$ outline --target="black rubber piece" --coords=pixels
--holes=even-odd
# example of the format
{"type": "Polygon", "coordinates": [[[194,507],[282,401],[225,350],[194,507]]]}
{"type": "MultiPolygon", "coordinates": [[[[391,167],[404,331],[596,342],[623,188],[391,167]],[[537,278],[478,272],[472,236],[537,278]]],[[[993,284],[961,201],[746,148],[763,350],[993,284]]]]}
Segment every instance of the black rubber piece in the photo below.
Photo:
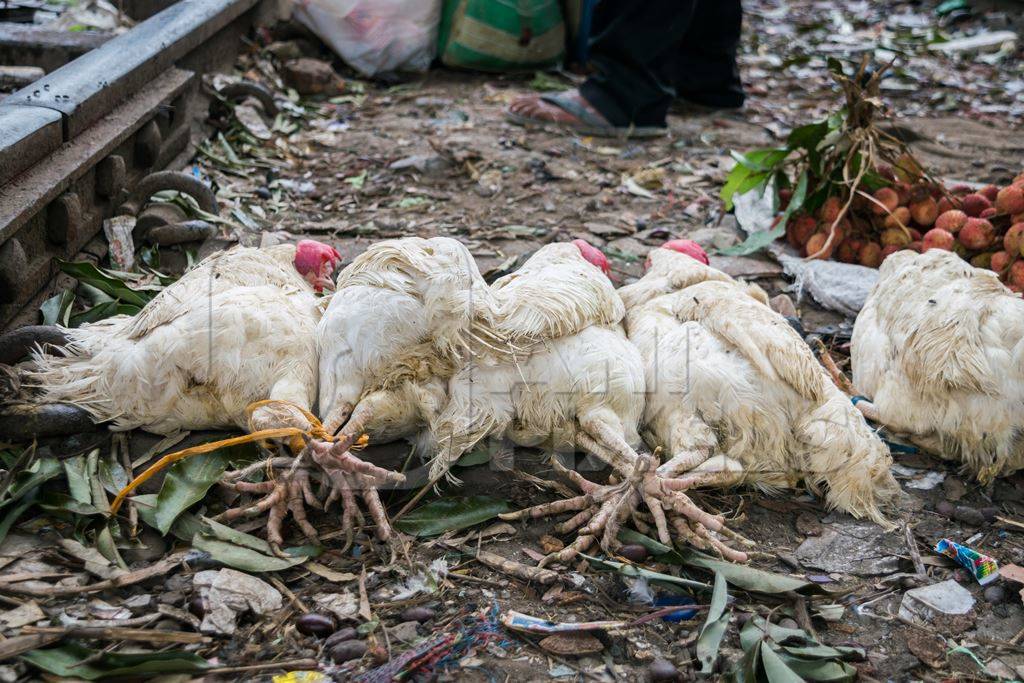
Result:
{"type": "Polygon", "coordinates": [[[29,356],[31,351],[35,344],[44,345],[64,346],[67,342],[66,330],[58,326],[50,325],[33,325],[17,329],[0,336],[0,364],[12,365],[29,356]]]}
{"type": "Polygon", "coordinates": [[[279,109],[270,90],[260,84],[247,80],[243,80],[227,84],[217,91],[220,95],[231,101],[244,99],[246,97],[252,97],[260,102],[268,116],[275,116],[279,113],[279,109]]]}
{"type": "Polygon", "coordinates": [[[39,438],[70,435],[95,431],[104,428],[94,422],[91,417],[84,409],[68,404],[50,404],[38,406],[20,406],[12,408],[8,412],[0,414],[0,439],[15,441],[24,441],[39,438]]]}
{"type": "Polygon", "coordinates": [[[155,193],[166,190],[174,190],[190,195],[203,211],[216,215],[218,211],[216,196],[211,188],[196,177],[184,172],[176,171],[159,171],[148,175],[136,185],[128,200],[121,205],[117,211],[118,215],[136,215],[148,199],[155,193]]]}

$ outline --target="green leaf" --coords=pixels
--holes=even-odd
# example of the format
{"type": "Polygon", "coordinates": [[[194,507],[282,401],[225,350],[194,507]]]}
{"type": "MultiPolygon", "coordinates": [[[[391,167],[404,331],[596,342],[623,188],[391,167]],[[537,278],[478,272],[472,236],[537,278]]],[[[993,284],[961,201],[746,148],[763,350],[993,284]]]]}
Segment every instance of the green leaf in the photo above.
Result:
{"type": "Polygon", "coordinates": [[[767,643],[762,641],[760,647],[761,662],[766,678],[769,683],[803,683],[803,679],[792,671],[767,643]]]}
{"type": "Polygon", "coordinates": [[[790,149],[801,149],[811,152],[815,152],[821,141],[829,131],[829,124],[827,120],[823,120],[813,123],[798,127],[793,129],[787,139],[787,144],[790,149]]]}
{"type": "Polygon", "coordinates": [[[803,680],[819,683],[847,683],[856,679],[858,673],[855,668],[843,662],[824,660],[816,660],[808,661],[780,654],[780,658],[791,671],[803,680]]]}
{"type": "Polygon", "coordinates": [[[92,500],[91,490],[86,465],[86,459],[85,455],[81,455],[63,460],[62,464],[65,472],[65,476],[71,496],[79,503],[88,504],[91,506],[92,500]]]}
{"type": "Polygon", "coordinates": [[[74,497],[68,495],[58,491],[45,491],[38,497],[37,502],[40,508],[50,512],[62,512],[74,515],[83,515],[88,516],[105,514],[104,512],[98,509],[90,503],[81,502],[74,497]]]}
{"type": "MultiPolygon", "coordinates": [[[[169,530],[172,535],[182,541],[191,542],[193,538],[202,528],[202,520],[197,516],[188,512],[183,512],[176,519],[169,530]]],[[[130,497],[131,502],[135,503],[140,519],[146,524],[155,529],[157,528],[156,517],[156,508],[157,494],[144,494],[130,497]]]]}
{"type": "Polygon", "coordinates": [[[680,551],[684,564],[706,569],[713,572],[722,574],[729,584],[744,590],[769,594],[778,594],[792,591],[802,593],[825,593],[826,591],[816,584],[784,575],[712,558],[695,550],[688,548],[680,551]]]}
{"type": "Polygon", "coordinates": [[[785,160],[791,150],[787,148],[769,148],[749,152],[744,154],[734,151],[730,151],[730,156],[738,163],[757,173],[773,172],[781,162],[785,160]]]}
{"type": "Polygon", "coordinates": [[[95,545],[97,550],[109,561],[116,564],[122,569],[127,570],[128,566],[121,556],[111,530],[111,524],[107,524],[101,529],[97,535],[95,545]]]}
{"type": "Polygon", "coordinates": [[[807,193],[808,181],[807,171],[803,171],[794,190],[787,208],[778,219],[775,228],[751,234],[745,241],[739,244],[720,250],[719,253],[726,255],[738,256],[750,254],[765,248],[778,238],[785,234],[786,224],[793,213],[803,207],[807,193]]]}
{"type": "Polygon", "coordinates": [[[222,476],[228,466],[228,458],[223,450],[220,450],[190,457],[176,463],[169,470],[157,497],[155,519],[157,529],[163,534],[167,534],[177,517],[188,508],[205,497],[206,493],[222,476]]]}
{"type": "Polygon", "coordinates": [[[25,511],[35,503],[35,499],[39,489],[37,488],[31,490],[30,494],[23,497],[20,503],[12,507],[5,513],[0,521],[0,544],[4,541],[14,523],[16,522],[25,511]]]}
{"type": "Polygon", "coordinates": [[[44,671],[58,676],[76,679],[93,680],[130,676],[143,677],[159,674],[200,672],[209,667],[209,662],[194,654],[177,651],[153,652],[125,654],[104,652],[87,648],[75,643],[68,643],[58,647],[35,650],[22,655],[21,659],[44,671]]]}
{"type": "Polygon", "coordinates": [[[280,571],[306,561],[308,556],[298,556],[290,558],[276,557],[269,545],[265,541],[249,534],[232,529],[211,519],[203,517],[203,526],[192,540],[193,547],[209,553],[213,559],[227,566],[244,571],[257,572],[280,571]]]}
{"type": "Polygon", "coordinates": [[[134,289],[128,286],[124,281],[86,261],[78,262],[70,262],[57,259],[60,269],[64,272],[74,277],[80,282],[94,287],[107,295],[124,303],[131,304],[141,307],[154,297],[161,287],[150,287],[143,289],[134,289]]]}
{"type": "Polygon", "coordinates": [[[141,307],[133,304],[126,304],[116,301],[108,301],[89,308],[84,311],[70,316],[69,327],[78,327],[84,324],[91,323],[118,315],[134,315],[141,311],[141,307]]]}
{"type": "Polygon", "coordinates": [[[40,306],[40,311],[42,315],[42,321],[44,325],[58,325],[69,326],[69,318],[70,310],[74,301],[75,297],[73,292],[69,290],[64,290],[48,299],[40,306]]]}
{"type": "Polygon", "coordinates": [[[652,581],[656,581],[695,588],[701,590],[712,590],[712,585],[684,578],[652,571],[637,566],[581,554],[585,558],[595,565],[617,571],[621,575],[636,578],[642,578],[652,581]]]}
{"type": "Polygon", "coordinates": [[[707,617],[696,643],[696,655],[701,664],[701,673],[708,674],[712,673],[717,659],[720,646],[729,622],[730,615],[725,612],[728,599],[727,582],[721,573],[716,573],[714,587],[707,617]]]}
{"type": "Polygon", "coordinates": [[[803,629],[792,629],[767,622],[764,617],[754,616],[747,621],[740,633],[740,639],[741,647],[746,650],[753,646],[759,640],[769,640],[777,643],[786,642],[794,644],[801,643],[811,646],[817,644],[803,629]]]}
{"type": "Polygon", "coordinates": [[[731,211],[734,206],[733,198],[737,194],[741,184],[745,183],[753,173],[749,168],[740,164],[736,164],[729,174],[720,192],[720,197],[724,203],[726,211],[731,211]]]}
{"type": "Polygon", "coordinates": [[[450,531],[462,529],[494,518],[512,510],[506,501],[488,496],[469,496],[438,499],[416,509],[399,519],[394,525],[399,530],[417,537],[434,536],[450,531]]]}
{"type": "Polygon", "coordinates": [[[14,480],[0,498],[0,509],[20,500],[34,490],[43,483],[60,475],[62,468],[57,458],[43,457],[37,459],[15,476],[14,480]]]}
{"type": "Polygon", "coordinates": [[[657,541],[630,528],[622,527],[619,531],[617,537],[619,541],[625,544],[637,544],[642,546],[656,556],[662,556],[670,554],[676,557],[658,557],[658,561],[673,564],[680,564],[678,555],[674,549],[657,541]]]}

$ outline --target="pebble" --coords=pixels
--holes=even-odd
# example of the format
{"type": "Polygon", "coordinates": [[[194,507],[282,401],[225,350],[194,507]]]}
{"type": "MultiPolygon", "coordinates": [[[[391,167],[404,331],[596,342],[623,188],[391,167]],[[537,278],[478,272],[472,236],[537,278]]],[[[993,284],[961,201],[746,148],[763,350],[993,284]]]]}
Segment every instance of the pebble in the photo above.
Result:
{"type": "Polygon", "coordinates": [[[798,623],[794,620],[790,618],[783,618],[778,622],[778,626],[783,628],[792,629],[796,630],[800,628],[798,623]]]}
{"type": "Polygon", "coordinates": [[[673,663],[666,659],[662,658],[658,658],[648,665],[648,679],[654,683],[671,682],[682,680],[681,673],[673,663]]]}
{"type": "Polygon", "coordinates": [[[271,199],[272,195],[271,191],[266,186],[260,186],[255,190],[255,194],[262,199],[271,199]]]}
{"type": "Polygon", "coordinates": [[[956,508],[949,500],[943,500],[936,503],[935,509],[937,513],[950,518],[953,515],[956,508]]]}
{"type": "Polygon", "coordinates": [[[333,618],[327,615],[315,613],[309,613],[301,616],[295,622],[296,628],[299,632],[305,635],[312,635],[321,637],[331,634],[335,631],[335,623],[333,618]]]}
{"type": "Polygon", "coordinates": [[[364,642],[357,640],[348,640],[340,643],[332,647],[329,652],[332,660],[337,663],[342,663],[354,659],[360,658],[367,652],[367,646],[364,642]]]}
{"type": "Polygon", "coordinates": [[[356,629],[351,627],[344,627],[329,636],[324,643],[325,648],[329,649],[338,644],[346,641],[358,639],[358,633],[356,629]]]}
{"type": "Polygon", "coordinates": [[[998,584],[989,586],[985,589],[983,595],[986,602],[993,604],[999,604],[1005,602],[1007,596],[1007,592],[1004,586],[998,584]]]}
{"type": "Polygon", "coordinates": [[[632,562],[641,562],[647,558],[649,553],[644,546],[637,544],[627,544],[620,547],[616,553],[632,562]]]}
{"type": "Polygon", "coordinates": [[[436,615],[436,611],[428,607],[417,606],[408,608],[401,613],[400,618],[400,622],[406,622],[413,621],[421,623],[432,620],[436,615]]]}
{"type": "Polygon", "coordinates": [[[985,524],[985,517],[983,513],[977,509],[965,506],[957,506],[954,511],[953,516],[954,519],[970,526],[981,526],[985,524]]]}

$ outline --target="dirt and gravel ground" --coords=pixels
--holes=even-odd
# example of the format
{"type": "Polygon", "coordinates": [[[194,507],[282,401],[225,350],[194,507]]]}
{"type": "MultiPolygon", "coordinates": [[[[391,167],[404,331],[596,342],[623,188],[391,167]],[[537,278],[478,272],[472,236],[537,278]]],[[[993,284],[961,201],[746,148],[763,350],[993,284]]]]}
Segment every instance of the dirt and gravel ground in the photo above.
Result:
{"type": "MultiPolygon", "coordinates": [[[[525,130],[503,121],[502,111],[513,98],[539,85],[529,77],[501,77],[436,70],[419,80],[388,86],[349,79],[346,90],[305,109],[275,128],[274,142],[263,145],[227,124],[196,159],[196,168],[217,184],[225,240],[264,244],[290,232],[334,243],[348,260],[376,239],[409,235],[452,235],[466,242],[484,270],[500,271],[510,259],[550,241],[584,237],[612,256],[615,279],[624,283],[640,274],[647,250],[670,237],[690,237],[719,250],[740,240],[735,218],[722,212],[717,193],[732,163],[728,151],[773,145],[793,126],[818,119],[837,105],[826,74],[824,57],[858,58],[864,51],[898,66],[883,90],[900,130],[937,175],[976,182],[1004,182],[1020,171],[1024,154],[1024,80],[1020,48],[952,56],[929,50],[925,41],[936,34],[1023,29],[1019,4],[1008,3],[943,24],[932,2],[775,2],[749,1],[741,66],[750,97],[742,112],[710,112],[677,105],[664,139],[641,143],[575,137],[525,130]]],[[[636,619],[657,609],[641,599],[644,587],[600,567],[565,566],[554,584],[527,583],[473,559],[476,547],[528,565],[550,546],[551,523],[475,526],[463,554],[430,540],[413,541],[394,554],[361,534],[354,549],[342,550],[335,517],[319,513],[313,518],[326,540],[316,563],[257,575],[285,594],[284,606],[260,617],[245,617],[234,635],[193,643],[172,638],[157,647],[190,650],[228,670],[204,678],[253,679],[315,666],[339,681],[388,661],[442,634],[475,633],[477,637],[417,670],[421,680],[638,680],[654,658],[667,658],[689,679],[697,676],[696,644],[709,594],[696,592],[697,616],[675,623],[656,618],[631,628],[601,633],[590,655],[557,654],[539,645],[540,636],[486,627],[489,618],[513,610],[559,622],[636,619]],[[371,651],[360,660],[334,665],[324,640],[295,630],[302,611],[322,612],[325,594],[360,609],[361,634],[371,651]],[[417,605],[432,609],[418,627],[402,612],[417,605]],[[426,570],[439,557],[447,563],[447,577],[426,570]],[[403,600],[395,594],[413,590],[418,575],[427,585],[403,600]],[[476,631],[461,620],[484,614],[476,631]],[[230,669],[278,662],[275,669],[230,669]]],[[[825,510],[820,501],[802,490],[773,496],[750,490],[704,493],[700,502],[733,518],[730,526],[753,540],[766,556],[752,566],[805,580],[800,590],[769,594],[730,587],[731,615],[712,680],[742,666],[741,627],[755,616],[814,632],[822,644],[865,648],[851,664],[865,680],[1024,679],[1024,613],[1018,584],[1000,580],[984,591],[965,571],[930,550],[943,537],[965,543],[1007,564],[1024,563],[1024,476],[981,487],[957,475],[955,466],[916,455],[897,455],[903,489],[891,532],[825,510]],[[964,615],[930,618],[915,626],[897,617],[904,591],[952,578],[970,592],[974,606],[964,615]]],[[[0,548],[0,594],[5,605],[39,617],[5,629],[0,647],[48,622],[139,620],[161,605],[162,618],[139,626],[176,634],[194,632],[198,622],[185,613],[197,593],[194,573],[219,566],[198,552],[156,577],[119,589],[93,593],[52,590],[102,580],[103,560],[57,540],[84,528],[81,519],[50,506],[23,516],[0,548]],[[32,572],[38,595],[10,590],[13,574],[32,572]]],[[[497,450],[492,462],[458,469],[463,488],[443,487],[442,496],[485,493],[519,508],[556,496],[541,483],[551,472],[542,453],[497,450]]],[[[779,294],[789,285],[770,258],[716,257],[711,263],[779,294]]],[[[843,358],[843,319],[805,300],[797,302],[806,332],[820,332],[843,358]]],[[[140,538],[147,547],[123,552],[132,569],[151,566],[189,543],[148,531],[140,538]]],[[[275,57],[255,50],[239,62],[239,73],[281,91],[275,57]]],[[[109,447],[110,436],[41,445],[61,457],[109,447]]],[[[650,556],[642,566],[710,582],[711,573],[650,556]]],[[[396,468],[407,459],[405,445],[370,446],[365,455],[396,468]]],[[[4,681],[40,673],[19,660],[0,664],[4,681]]],[[[82,642],[124,653],[142,642],[102,638],[82,642]]],[[[152,446],[156,439],[136,433],[127,444],[134,460],[152,446]]],[[[415,491],[395,491],[384,498],[393,514],[403,508],[415,491]]],[[[161,254],[165,269],[185,260],[171,251],[161,254]]],[[[262,521],[238,527],[259,536],[262,521]]],[[[665,597],[665,585],[651,584],[656,597],[665,597]]],[[[223,505],[212,490],[208,509],[223,505]]]]}

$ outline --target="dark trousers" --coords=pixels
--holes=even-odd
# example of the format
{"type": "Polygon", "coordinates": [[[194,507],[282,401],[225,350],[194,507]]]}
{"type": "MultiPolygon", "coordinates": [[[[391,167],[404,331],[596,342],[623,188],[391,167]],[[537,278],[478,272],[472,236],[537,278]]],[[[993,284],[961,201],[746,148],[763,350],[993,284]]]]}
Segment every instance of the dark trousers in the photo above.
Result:
{"type": "Polygon", "coordinates": [[[712,107],[740,107],[744,98],[736,61],[742,21],[741,0],[600,0],[594,12],[590,46],[590,62],[597,72],[580,87],[581,94],[614,125],[664,126],[669,105],[675,97],[712,107]]]}

